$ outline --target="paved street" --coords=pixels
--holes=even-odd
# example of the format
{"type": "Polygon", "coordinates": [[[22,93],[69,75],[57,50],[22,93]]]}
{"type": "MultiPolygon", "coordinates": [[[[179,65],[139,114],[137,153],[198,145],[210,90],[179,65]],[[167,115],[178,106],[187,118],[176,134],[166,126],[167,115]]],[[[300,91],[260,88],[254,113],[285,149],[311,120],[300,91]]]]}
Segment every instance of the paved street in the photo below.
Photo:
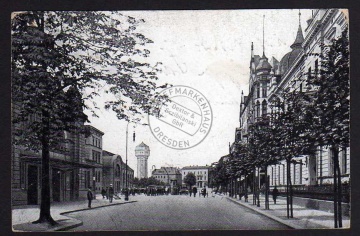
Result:
{"type": "Polygon", "coordinates": [[[137,202],[128,204],[112,206],[86,211],[71,213],[66,215],[83,221],[83,225],[79,227],[72,229],[72,231],[117,230],[183,230],[206,229],[210,230],[221,229],[233,230],[238,229],[246,230],[249,229],[289,229],[288,227],[259,214],[253,211],[238,205],[220,196],[204,198],[202,197],[176,196],[172,195],[166,196],[148,196],[141,195],[137,196],[130,196],[130,200],[137,200],[137,202]]]}

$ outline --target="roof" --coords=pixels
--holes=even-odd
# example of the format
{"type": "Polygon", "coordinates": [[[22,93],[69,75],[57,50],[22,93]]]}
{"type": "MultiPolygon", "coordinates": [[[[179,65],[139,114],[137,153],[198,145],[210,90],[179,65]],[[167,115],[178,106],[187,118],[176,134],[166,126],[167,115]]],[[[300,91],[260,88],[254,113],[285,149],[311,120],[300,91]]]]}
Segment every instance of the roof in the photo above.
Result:
{"type": "Polygon", "coordinates": [[[115,154],[105,150],[103,150],[102,155],[105,156],[113,156],[117,154],[115,154]]]}
{"type": "Polygon", "coordinates": [[[142,142],[138,145],[137,145],[135,149],[140,148],[145,148],[149,149],[149,146],[147,145],[143,142],[142,142]]]}
{"type": "Polygon", "coordinates": [[[299,25],[296,38],[294,42],[291,46],[292,50],[294,48],[301,47],[301,46],[304,41],[304,37],[303,37],[301,25],[299,23],[299,25]]]}
{"type": "Polygon", "coordinates": [[[272,67],[268,61],[268,60],[264,54],[263,55],[261,59],[260,59],[259,63],[256,67],[256,70],[271,70],[272,67]]]}
{"type": "Polygon", "coordinates": [[[91,131],[94,131],[100,133],[101,136],[105,135],[104,134],[104,132],[103,132],[91,125],[84,125],[85,127],[91,131]]]}
{"type": "Polygon", "coordinates": [[[299,26],[296,38],[294,42],[291,46],[292,51],[284,55],[280,62],[280,74],[282,75],[286,73],[287,71],[291,66],[295,60],[302,51],[303,50],[301,45],[304,41],[304,38],[302,32],[301,25],[299,25],[299,26]]]}
{"type": "Polygon", "coordinates": [[[270,64],[275,72],[278,70],[280,63],[275,57],[272,57],[270,61],[270,64]]]}
{"type": "Polygon", "coordinates": [[[186,166],[184,167],[180,170],[194,169],[208,169],[211,167],[209,166],[186,166]]]}
{"type": "Polygon", "coordinates": [[[179,175],[181,174],[178,168],[174,167],[161,167],[160,169],[156,169],[152,171],[152,175],[161,174],[165,174],[174,175],[178,174],[179,175]]]}

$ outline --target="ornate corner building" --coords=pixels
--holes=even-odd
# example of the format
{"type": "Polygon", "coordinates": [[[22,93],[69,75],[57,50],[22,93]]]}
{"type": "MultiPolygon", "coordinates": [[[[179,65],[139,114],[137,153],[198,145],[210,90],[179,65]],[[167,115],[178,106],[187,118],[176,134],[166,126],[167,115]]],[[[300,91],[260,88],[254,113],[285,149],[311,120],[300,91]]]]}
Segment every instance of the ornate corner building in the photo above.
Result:
{"type": "MultiPolygon", "coordinates": [[[[331,40],[338,37],[348,26],[345,13],[338,9],[321,9],[319,10],[312,10],[312,14],[307,23],[304,33],[300,23],[300,12],[299,15],[299,25],[293,31],[297,30],[296,37],[290,47],[290,51],[282,57],[280,61],[273,57],[270,60],[266,57],[264,47],[262,56],[254,55],[254,47],[252,43],[251,48],[250,70],[249,83],[249,94],[245,97],[242,91],[241,97],[240,112],[239,119],[240,125],[235,131],[235,142],[247,142],[249,135],[249,126],[262,117],[272,112],[269,105],[277,100],[282,100],[282,95],[287,88],[295,88],[306,89],[306,84],[299,78],[308,72],[317,68],[321,62],[313,56],[304,56],[322,52],[320,44],[329,44],[331,40]]],[[[332,183],[333,179],[333,165],[330,151],[325,147],[318,146],[316,155],[304,155],[294,158],[296,160],[291,165],[291,176],[295,191],[307,193],[312,196],[311,191],[318,191],[311,186],[317,186],[322,193],[321,187],[332,183]]],[[[267,171],[270,184],[270,188],[277,186],[278,189],[285,189],[287,176],[286,175],[286,165],[282,163],[268,167],[267,171]]],[[[341,174],[343,183],[349,182],[350,178],[350,147],[346,147],[341,150],[339,158],[340,162],[341,174]]],[[[260,187],[265,180],[264,170],[260,170],[260,187]]]]}

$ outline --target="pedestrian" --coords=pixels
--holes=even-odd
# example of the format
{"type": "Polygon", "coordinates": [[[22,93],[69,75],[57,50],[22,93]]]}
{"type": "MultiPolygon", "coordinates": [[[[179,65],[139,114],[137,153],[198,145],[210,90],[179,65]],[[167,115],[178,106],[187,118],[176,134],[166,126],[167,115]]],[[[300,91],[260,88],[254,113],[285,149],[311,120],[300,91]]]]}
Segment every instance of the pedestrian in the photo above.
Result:
{"type": "Polygon", "coordinates": [[[275,187],[273,190],[272,194],[274,202],[274,204],[276,204],[276,200],[278,195],[279,195],[279,192],[276,186],[275,187]]]}
{"type": "Polygon", "coordinates": [[[192,195],[192,190],[190,185],[190,189],[189,192],[191,198],[192,195]]]}
{"type": "Polygon", "coordinates": [[[203,189],[201,191],[202,194],[205,199],[206,193],[206,188],[204,186],[203,189]]]}
{"type": "Polygon", "coordinates": [[[196,197],[197,191],[197,189],[195,185],[192,190],[194,197],[196,197]]]}
{"type": "Polygon", "coordinates": [[[114,185],[110,184],[110,188],[109,186],[108,191],[109,202],[112,203],[113,200],[114,190],[112,186],[114,185]]]}
{"type": "Polygon", "coordinates": [[[106,187],[105,193],[106,191],[105,196],[106,194],[106,199],[108,199],[108,195],[109,191],[108,192],[108,187],[106,187]]]}
{"type": "Polygon", "coordinates": [[[88,189],[87,195],[88,203],[88,208],[91,208],[91,203],[93,198],[93,194],[90,186],[88,189]]]}
{"type": "Polygon", "coordinates": [[[103,187],[101,191],[101,193],[104,200],[106,197],[106,191],[103,187]]]}

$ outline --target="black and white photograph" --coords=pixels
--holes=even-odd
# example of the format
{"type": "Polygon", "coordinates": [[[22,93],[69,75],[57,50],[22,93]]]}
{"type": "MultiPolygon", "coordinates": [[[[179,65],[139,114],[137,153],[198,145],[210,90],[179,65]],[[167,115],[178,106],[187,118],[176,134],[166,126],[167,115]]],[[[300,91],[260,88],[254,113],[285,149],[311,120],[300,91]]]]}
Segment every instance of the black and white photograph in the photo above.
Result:
{"type": "Polygon", "coordinates": [[[62,10],[32,11],[19,9],[11,13],[11,95],[11,209],[12,232],[34,232],[137,231],[250,230],[351,229],[350,121],[350,85],[349,10],[337,8],[304,9],[252,9],[77,11],[62,10]]]}

